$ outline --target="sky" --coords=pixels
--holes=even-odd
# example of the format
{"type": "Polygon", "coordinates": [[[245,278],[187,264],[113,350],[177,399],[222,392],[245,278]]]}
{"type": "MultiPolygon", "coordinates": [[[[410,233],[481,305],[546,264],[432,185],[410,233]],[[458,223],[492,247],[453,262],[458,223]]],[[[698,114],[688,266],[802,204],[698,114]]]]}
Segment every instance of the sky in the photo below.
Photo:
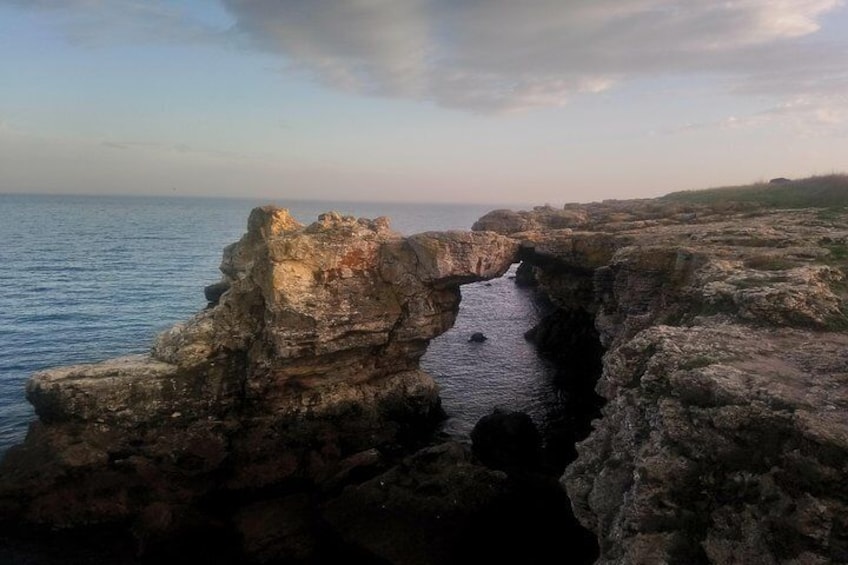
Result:
{"type": "Polygon", "coordinates": [[[0,0],[0,193],[49,193],[191,195],[323,200],[546,204],[654,196],[673,191],[848,171],[848,9],[841,0],[189,0],[0,0]]]}

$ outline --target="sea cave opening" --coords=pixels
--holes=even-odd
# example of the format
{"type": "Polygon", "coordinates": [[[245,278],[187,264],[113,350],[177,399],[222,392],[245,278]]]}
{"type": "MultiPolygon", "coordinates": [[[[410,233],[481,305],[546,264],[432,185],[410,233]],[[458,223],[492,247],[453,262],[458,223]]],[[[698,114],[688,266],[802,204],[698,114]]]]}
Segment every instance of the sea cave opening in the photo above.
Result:
{"type": "Polygon", "coordinates": [[[467,439],[476,423],[495,409],[523,412],[530,416],[542,434],[547,458],[560,472],[576,455],[573,445],[588,433],[591,420],[599,416],[602,399],[595,394],[594,388],[601,371],[603,350],[594,323],[593,315],[588,310],[559,308],[536,286],[528,265],[515,263],[501,278],[463,285],[459,311],[453,328],[432,341],[421,361],[422,368],[434,376],[439,385],[443,407],[448,417],[441,428],[447,435],[467,439]],[[475,333],[482,333],[486,339],[480,343],[471,339],[475,333]]]}
{"type": "Polygon", "coordinates": [[[534,268],[525,263],[514,264],[503,277],[464,285],[457,319],[452,329],[432,341],[421,362],[422,368],[434,376],[439,385],[442,404],[447,416],[441,431],[454,438],[467,441],[479,420],[495,410],[528,414],[540,432],[542,449],[542,474],[547,477],[547,487],[535,485],[527,491],[540,498],[529,506],[540,515],[531,528],[542,528],[528,537],[534,543],[558,543],[567,539],[574,550],[573,563],[592,563],[597,557],[597,544],[592,534],[579,525],[571,511],[570,502],[557,482],[566,466],[577,457],[575,443],[585,438],[591,430],[591,421],[599,417],[603,400],[593,391],[602,369],[603,348],[594,325],[594,316],[587,308],[567,309],[556,306],[535,283],[534,268]],[[484,334],[484,341],[471,340],[473,334],[484,334]],[[551,539],[539,542],[547,530],[551,539]]]}

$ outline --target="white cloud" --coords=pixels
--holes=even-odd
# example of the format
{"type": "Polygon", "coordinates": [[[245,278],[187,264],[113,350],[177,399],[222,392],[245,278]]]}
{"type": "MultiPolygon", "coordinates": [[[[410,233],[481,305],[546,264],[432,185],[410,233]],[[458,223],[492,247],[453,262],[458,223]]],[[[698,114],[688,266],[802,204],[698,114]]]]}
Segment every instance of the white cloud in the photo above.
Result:
{"type": "Polygon", "coordinates": [[[689,133],[707,130],[727,129],[741,129],[769,127],[797,138],[824,137],[848,137],[848,96],[816,95],[818,96],[800,96],[792,98],[764,110],[738,116],[733,115],[714,121],[688,123],[678,127],[666,129],[661,133],[672,134],[689,133]]]}
{"type": "Polygon", "coordinates": [[[333,87],[363,93],[434,101],[440,105],[480,111],[503,110],[560,104],[576,94],[602,91],[629,77],[661,73],[723,72],[750,76],[765,68],[776,73],[833,58],[829,51],[809,44],[799,53],[799,42],[819,30],[821,18],[842,5],[840,0],[737,0],[729,3],[710,0],[485,0],[454,1],[448,0],[318,0],[222,0],[237,22],[236,29],[256,46],[284,55],[294,67],[333,87]]]}
{"type": "Polygon", "coordinates": [[[662,75],[709,74],[725,77],[735,93],[794,97],[845,91],[848,81],[848,43],[840,37],[826,44],[817,34],[826,18],[843,6],[844,0],[464,0],[220,0],[227,13],[209,3],[201,9],[163,0],[0,0],[4,4],[51,13],[71,41],[91,46],[119,42],[231,42],[283,56],[288,71],[302,74],[333,88],[369,95],[429,101],[441,106],[481,112],[509,111],[564,104],[573,97],[601,92],[630,79],[662,75]]]}

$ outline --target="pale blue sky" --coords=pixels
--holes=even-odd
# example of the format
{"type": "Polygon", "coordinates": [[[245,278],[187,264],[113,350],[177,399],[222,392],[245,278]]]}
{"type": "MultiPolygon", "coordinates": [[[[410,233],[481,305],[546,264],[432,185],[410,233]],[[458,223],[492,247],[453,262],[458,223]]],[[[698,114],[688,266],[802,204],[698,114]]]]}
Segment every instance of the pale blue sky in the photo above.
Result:
{"type": "Polygon", "coordinates": [[[174,2],[130,0],[0,0],[0,192],[177,194],[305,199],[544,203],[650,196],[670,191],[848,170],[848,11],[840,0],[710,2],[702,0],[467,0],[219,0],[174,2]]]}

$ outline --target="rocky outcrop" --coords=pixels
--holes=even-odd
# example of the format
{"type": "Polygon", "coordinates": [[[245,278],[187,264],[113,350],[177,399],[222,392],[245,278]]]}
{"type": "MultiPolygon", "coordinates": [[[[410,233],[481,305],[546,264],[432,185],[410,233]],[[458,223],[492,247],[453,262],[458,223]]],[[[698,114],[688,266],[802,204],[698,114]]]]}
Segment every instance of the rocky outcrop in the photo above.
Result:
{"type": "MultiPolygon", "coordinates": [[[[559,310],[528,335],[556,364],[574,365],[594,380],[599,353],[605,352],[596,390],[607,403],[561,477],[576,517],[597,536],[601,563],[848,563],[848,385],[848,346],[845,273],[848,266],[848,216],[843,209],[773,210],[750,203],[691,204],[659,199],[539,208],[529,212],[496,211],[479,220],[475,232],[427,233],[405,238],[390,231],[387,222],[326,215],[303,227],[282,210],[262,207],[251,214],[247,234],[224,252],[223,280],[206,294],[211,307],[157,338],[151,354],[41,372],[29,382],[28,394],[39,416],[23,445],[11,450],[0,468],[0,521],[56,528],[113,524],[130,527],[146,551],[180,534],[215,552],[217,542],[236,539],[259,562],[361,556],[374,562],[425,563],[558,558],[551,544],[571,520],[562,489],[518,460],[537,459],[537,439],[477,445],[484,468],[467,446],[449,443],[405,453],[439,415],[437,389],[417,365],[430,339],[449,328],[457,314],[460,284],[498,276],[519,256],[525,263],[522,276],[538,285],[559,310]]],[[[581,399],[586,384],[572,383],[565,392],[581,399]]],[[[594,414],[600,403],[591,398],[581,415],[594,414]]],[[[579,421],[572,427],[578,440],[588,431],[579,421]]],[[[505,436],[500,424],[482,436],[505,436]]]]}
{"type": "Polygon", "coordinates": [[[565,312],[591,314],[606,352],[597,390],[607,401],[593,431],[578,447],[578,456],[562,477],[578,519],[598,535],[603,563],[848,563],[848,491],[841,482],[848,472],[848,346],[845,281],[848,235],[848,214],[834,210],[770,210],[728,204],[688,206],[658,200],[602,203],[583,206],[583,220],[564,228],[555,227],[561,213],[547,210],[510,215],[499,212],[482,219],[477,226],[507,234],[523,243],[521,255],[546,293],[565,312]]]}
{"type": "MultiPolygon", "coordinates": [[[[26,391],[39,416],[24,444],[9,451],[0,472],[0,515],[5,520],[56,527],[130,523],[138,538],[150,545],[190,526],[202,529],[225,520],[234,520],[262,546],[254,511],[236,509],[273,493],[306,493],[313,489],[338,488],[371,460],[375,449],[394,451],[431,427],[441,416],[437,386],[417,365],[430,340],[451,327],[458,311],[460,284],[501,276],[515,260],[518,246],[512,239],[490,233],[424,233],[405,238],[391,231],[387,219],[365,220],[328,213],[309,226],[301,226],[283,209],[264,207],[251,212],[246,235],[223,252],[223,281],[207,292],[211,307],[160,335],[149,353],[94,364],[47,370],[32,376],[26,391]]],[[[269,509],[287,516],[304,506],[302,496],[294,503],[269,509]]]]}

